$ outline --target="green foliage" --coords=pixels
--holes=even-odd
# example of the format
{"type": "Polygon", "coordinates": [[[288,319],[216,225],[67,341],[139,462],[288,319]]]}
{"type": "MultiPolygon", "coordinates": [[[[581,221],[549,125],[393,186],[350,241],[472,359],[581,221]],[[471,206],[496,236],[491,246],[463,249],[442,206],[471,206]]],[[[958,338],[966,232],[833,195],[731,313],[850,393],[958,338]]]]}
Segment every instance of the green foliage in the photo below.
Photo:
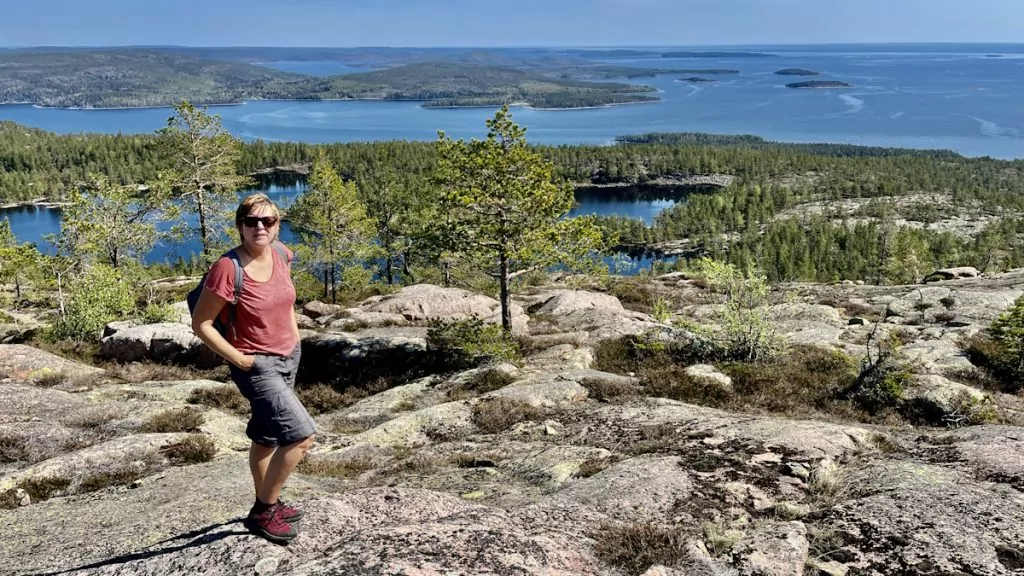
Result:
{"type": "Polygon", "coordinates": [[[503,329],[511,331],[510,283],[513,278],[533,269],[558,263],[572,268],[584,262],[602,247],[603,238],[592,217],[563,219],[574,203],[572,186],[555,178],[553,165],[527,147],[524,129],[513,123],[506,106],[486,123],[489,130],[486,140],[455,141],[441,133],[438,145],[438,166],[434,178],[441,189],[440,208],[445,221],[438,222],[443,249],[454,256],[463,255],[499,281],[503,329]]]}
{"type": "Polygon", "coordinates": [[[877,334],[877,323],[866,344],[867,352],[862,362],[860,372],[855,382],[849,389],[848,395],[872,415],[886,410],[900,407],[905,388],[911,384],[913,376],[907,368],[895,359],[895,355],[904,342],[902,333],[893,329],[883,336],[877,334]]]}
{"type": "Polygon", "coordinates": [[[67,289],[67,303],[63,313],[54,326],[53,335],[56,340],[99,341],[105,324],[125,317],[135,310],[135,300],[133,287],[127,282],[119,271],[104,264],[93,264],[87,266],[84,272],[72,277],[67,289]]]}
{"type": "Polygon", "coordinates": [[[427,348],[437,359],[440,364],[452,370],[462,370],[490,362],[513,361],[519,358],[518,344],[501,326],[494,324],[487,324],[476,316],[465,320],[448,321],[432,320],[429,325],[427,336],[427,348]]]}
{"type": "Polygon", "coordinates": [[[141,321],[146,324],[151,324],[175,321],[181,313],[169,303],[158,303],[156,304],[150,304],[142,310],[141,321]]]}
{"type": "Polygon", "coordinates": [[[1002,384],[1006,392],[1015,393],[1024,389],[1024,295],[1015,301],[1014,305],[998,317],[984,333],[973,336],[962,345],[971,361],[976,365],[986,369],[1002,384]]]}
{"type": "MultiPolygon", "coordinates": [[[[298,250],[300,258],[312,272],[324,281],[324,298],[331,297],[332,302],[337,302],[337,292],[340,281],[338,271],[342,263],[358,260],[371,252],[371,239],[373,235],[373,223],[367,216],[365,207],[359,198],[355,182],[344,182],[322,153],[314,163],[307,191],[299,196],[288,212],[292,225],[302,241],[298,250]]],[[[344,269],[344,274],[358,274],[362,267],[349,267],[344,269]]]]}
{"type": "Polygon", "coordinates": [[[169,167],[161,176],[158,188],[167,187],[176,203],[167,205],[167,218],[181,222],[171,230],[179,236],[188,236],[197,233],[202,244],[205,264],[209,266],[234,227],[234,209],[238,202],[237,192],[251,185],[251,179],[238,174],[237,167],[241,154],[241,143],[222,127],[220,117],[209,113],[184,100],[174,107],[175,115],[168,119],[168,125],[158,131],[162,151],[169,167]],[[198,227],[194,230],[179,217],[181,212],[197,216],[198,227]]]}
{"type": "Polygon", "coordinates": [[[96,261],[117,268],[132,262],[139,262],[154,245],[157,237],[156,222],[167,199],[166,192],[159,187],[142,190],[136,185],[120,185],[112,183],[104,175],[92,174],[84,187],[71,189],[67,196],[67,205],[61,210],[61,230],[54,243],[60,252],[79,261],[96,261]]]}
{"type": "Polygon", "coordinates": [[[721,263],[703,257],[697,264],[698,274],[703,277],[709,290],[722,296],[724,307],[719,318],[723,325],[722,344],[728,355],[734,358],[753,362],[768,359],[784,351],[784,341],[775,334],[773,326],[769,319],[768,285],[765,276],[755,272],[742,273],[735,265],[721,263]]]}

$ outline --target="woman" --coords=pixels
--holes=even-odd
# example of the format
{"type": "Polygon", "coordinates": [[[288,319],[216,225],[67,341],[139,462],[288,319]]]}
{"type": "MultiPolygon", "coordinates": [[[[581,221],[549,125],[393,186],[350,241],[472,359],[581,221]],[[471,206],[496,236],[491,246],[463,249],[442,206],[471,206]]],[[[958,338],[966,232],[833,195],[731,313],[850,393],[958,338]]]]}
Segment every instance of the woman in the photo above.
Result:
{"type": "Polygon", "coordinates": [[[314,440],[315,424],[294,393],[294,385],[301,352],[299,332],[294,311],[296,294],[290,278],[289,262],[293,254],[276,241],[280,225],[280,211],[266,195],[254,194],[245,198],[237,208],[235,222],[242,241],[233,251],[243,270],[243,284],[232,320],[223,337],[213,323],[234,298],[236,273],[231,252],[222,257],[210,268],[193,314],[192,327],[198,337],[228,362],[232,378],[243,395],[249,400],[252,414],[245,433],[252,441],[248,459],[257,497],[245,523],[250,530],[272,541],[284,543],[296,536],[293,525],[304,513],[280,501],[280,492],[285,482],[314,440]]]}

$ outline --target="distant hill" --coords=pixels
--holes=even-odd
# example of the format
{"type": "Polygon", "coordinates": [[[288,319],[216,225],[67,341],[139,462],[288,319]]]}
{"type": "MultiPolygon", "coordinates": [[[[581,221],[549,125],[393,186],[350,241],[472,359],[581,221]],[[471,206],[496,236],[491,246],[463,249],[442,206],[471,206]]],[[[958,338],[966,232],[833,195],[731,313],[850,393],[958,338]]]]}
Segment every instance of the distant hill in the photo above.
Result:
{"type": "Polygon", "coordinates": [[[775,74],[779,75],[792,76],[816,76],[821,74],[819,72],[805,69],[797,68],[788,68],[776,71],[775,74]]]}
{"type": "Polygon", "coordinates": [[[32,52],[16,51],[0,53],[0,102],[20,102],[51,106],[92,108],[158,106],[173,104],[185,98],[197,104],[225,104],[257,99],[378,99],[427,101],[426,106],[474,106],[520,102],[542,107],[565,108],[657,100],[647,94],[653,87],[549,78],[535,72],[506,67],[457,63],[420,63],[343,76],[317,77],[281,71],[240,62],[218,61],[160,51],[128,49],[79,52],[32,52]]]}
{"type": "Polygon", "coordinates": [[[800,82],[790,83],[786,85],[787,88],[804,89],[840,88],[851,88],[855,87],[854,85],[840,81],[806,81],[804,82],[800,82]]]}

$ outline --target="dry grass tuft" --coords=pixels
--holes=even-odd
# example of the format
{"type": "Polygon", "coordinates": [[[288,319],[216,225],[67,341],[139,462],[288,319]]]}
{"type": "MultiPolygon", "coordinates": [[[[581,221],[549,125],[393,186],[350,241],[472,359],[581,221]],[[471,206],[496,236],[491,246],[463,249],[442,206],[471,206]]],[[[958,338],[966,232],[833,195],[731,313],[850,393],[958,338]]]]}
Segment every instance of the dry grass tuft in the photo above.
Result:
{"type": "Polygon", "coordinates": [[[473,423],[486,433],[498,433],[508,429],[520,422],[541,420],[545,415],[545,411],[530,404],[524,400],[502,397],[486,399],[476,404],[473,409],[473,423]]]}
{"type": "Polygon", "coordinates": [[[142,471],[136,466],[126,465],[111,470],[98,472],[84,478],[79,487],[79,492],[92,492],[113,486],[121,486],[131,484],[143,476],[142,471]]]}
{"type": "Polygon", "coordinates": [[[250,406],[248,400],[241,394],[236,385],[226,385],[208,388],[198,388],[192,391],[187,401],[191,404],[196,404],[208,406],[224,412],[245,416],[250,413],[250,406]]]}
{"type": "Polygon", "coordinates": [[[339,392],[329,385],[325,384],[315,384],[315,385],[297,388],[296,392],[299,399],[312,415],[328,413],[350,406],[370,395],[367,390],[360,388],[348,388],[343,392],[339,392]]]}
{"type": "Polygon", "coordinates": [[[579,383],[588,390],[589,397],[598,401],[605,402],[609,402],[639,395],[641,391],[639,387],[630,383],[617,380],[597,378],[586,378],[579,383]]]}
{"type": "Polygon", "coordinates": [[[367,449],[351,451],[339,457],[310,456],[308,455],[299,462],[296,471],[305,475],[339,478],[350,478],[355,477],[375,468],[381,458],[376,451],[367,449]]]}
{"type": "Polygon", "coordinates": [[[23,489],[29,496],[32,502],[37,502],[49,499],[53,496],[68,489],[71,484],[71,479],[67,477],[59,476],[25,478],[18,482],[17,487],[23,489]]]}
{"type": "Polygon", "coordinates": [[[161,451],[169,460],[172,464],[180,466],[207,462],[212,460],[217,452],[216,445],[210,437],[202,434],[191,434],[183,440],[165,446],[161,451]]]}
{"type": "Polygon", "coordinates": [[[28,444],[28,440],[25,436],[11,432],[0,432],[0,463],[4,463],[26,461],[30,460],[31,455],[28,444]]]}
{"type": "Polygon", "coordinates": [[[113,421],[121,419],[125,417],[125,413],[123,409],[115,406],[96,406],[87,409],[64,420],[63,423],[70,427],[86,429],[92,429],[99,428],[113,421]]]}
{"type": "Polygon", "coordinates": [[[169,433],[198,432],[200,428],[205,422],[205,417],[196,409],[186,407],[170,409],[159,413],[151,417],[138,430],[143,433],[169,433]]]}
{"type": "Polygon", "coordinates": [[[600,559],[607,564],[624,570],[629,574],[640,574],[654,565],[674,566],[682,562],[687,558],[684,533],[677,527],[651,523],[605,523],[600,526],[592,536],[595,541],[595,552],[600,559]]]}

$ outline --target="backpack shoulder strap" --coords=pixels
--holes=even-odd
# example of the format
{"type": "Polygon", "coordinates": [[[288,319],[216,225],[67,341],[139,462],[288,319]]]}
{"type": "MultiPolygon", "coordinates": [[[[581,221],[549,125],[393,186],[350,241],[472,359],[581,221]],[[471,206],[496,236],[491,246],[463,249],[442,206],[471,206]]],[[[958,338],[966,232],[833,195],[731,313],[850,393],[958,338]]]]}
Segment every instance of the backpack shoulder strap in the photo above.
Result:
{"type": "Polygon", "coordinates": [[[239,256],[233,248],[227,254],[228,257],[232,262],[234,266],[235,277],[234,288],[234,298],[231,304],[237,304],[241,293],[244,281],[243,270],[239,256]]]}
{"type": "Polygon", "coordinates": [[[286,261],[290,269],[291,260],[283,244],[279,241],[275,240],[272,245],[273,249],[286,261]]]}

